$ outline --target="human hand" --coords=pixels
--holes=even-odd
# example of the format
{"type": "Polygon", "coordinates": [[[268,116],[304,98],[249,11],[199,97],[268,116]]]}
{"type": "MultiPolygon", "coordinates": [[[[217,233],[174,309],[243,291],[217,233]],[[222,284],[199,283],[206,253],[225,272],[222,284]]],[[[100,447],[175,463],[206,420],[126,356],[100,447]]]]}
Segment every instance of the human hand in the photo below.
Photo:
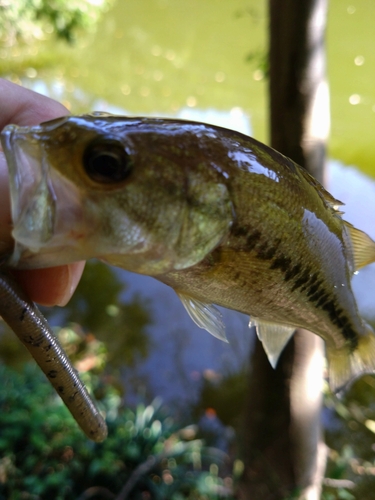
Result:
{"type": "MultiPolygon", "coordinates": [[[[58,102],[0,78],[0,131],[8,124],[15,124],[25,126],[37,125],[41,122],[69,114],[68,110],[58,102]]],[[[32,300],[46,306],[59,305],[65,305],[71,297],[81,277],[84,266],[84,262],[70,264],[46,269],[26,270],[16,270],[12,271],[22,287],[32,300]]],[[[11,224],[8,171],[4,154],[0,147],[0,245],[4,247],[10,246],[11,238],[11,224]]]]}

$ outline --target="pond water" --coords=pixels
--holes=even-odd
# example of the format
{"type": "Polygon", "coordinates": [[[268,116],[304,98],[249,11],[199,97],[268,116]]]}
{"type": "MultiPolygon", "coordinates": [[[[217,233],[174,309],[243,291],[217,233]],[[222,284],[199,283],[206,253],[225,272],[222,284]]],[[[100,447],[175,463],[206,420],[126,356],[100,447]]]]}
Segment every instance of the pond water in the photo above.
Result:
{"type": "MultiPolygon", "coordinates": [[[[267,141],[267,82],[261,65],[267,49],[267,0],[188,0],[117,0],[113,8],[104,15],[95,33],[79,35],[76,44],[70,47],[57,42],[52,38],[22,50],[18,47],[0,47],[0,71],[7,71],[10,78],[17,80],[23,76],[23,81],[41,78],[52,92],[76,113],[86,112],[94,107],[114,106],[134,114],[152,113],[174,115],[183,107],[228,111],[234,108],[240,108],[251,117],[254,136],[262,141],[267,141]]],[[[371,0],[330,0],[327,27],[327,63],[331,97],[332,132],[330,142],[330,156],[342,160],[345,164],[356,165],[375,176],[375,149],[373,145],[375,134],[375,61],[373,21],[375,17],[375,3],[371,0]]]]}
{"type": "MultiPolygon", "coordinates": [[[[9,62],[7,77],[61,101],[75,114],[98,110],[129,114],[173,116],[214,123],[251,134],[262,141],[267,141],[267,81],[261,65],[267,46],[267,16],[265,0],[189,0],[118,0],[112,9],[104,16],[95,33],[79,37],[75,46],[68,47],[51,40],[20,51],[17,47],[0,50],[0,58],[9,62]]],[[[341,160],[330,160],[328,167],[328,187],[335,196],[345,202],[346,219],[375,237],[375,183],[355,168],[343,165],[357,165],[365,172],[375,174],[375,58],[373,21],[375,17],[375,3],[368,0],[330,0],[327,39],[328,70],[331,92],[332,132],[330,143],[330,156],[341,160]]],[[[230,343],[224,344],[193,325],[173,291],[153,280],[119,271],[129,286],[127,294],[138,292],[144,297],[151,299],[154,324],[149,330],[153,341],[153,351],[146,361],[139,364],[131,374],[124,375],[128,381],[136,382],[138,390],[161,395],[168,401],[192,401],[196,397],[202,377],[214,379],[220,374],[238,369],[247,361],[254,336],[247,326],[248,319],[241,314],[224,311],[230,343]]],[[[374,318],[375,300],[372,291],[375,285],[375,268],[370,266],[354,278],[354,286],[361,310],[366,317],[374,318]]]]}

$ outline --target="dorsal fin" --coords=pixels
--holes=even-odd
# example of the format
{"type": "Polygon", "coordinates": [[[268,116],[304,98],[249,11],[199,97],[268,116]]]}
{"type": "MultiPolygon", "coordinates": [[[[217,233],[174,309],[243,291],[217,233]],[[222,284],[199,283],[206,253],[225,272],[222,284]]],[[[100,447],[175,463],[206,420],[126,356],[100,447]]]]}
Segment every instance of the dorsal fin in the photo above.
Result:
{"type": "Polygon", "coordinates": [[[176,292],[189,315],[194,322],[201,328],[206,330],[215,337],[225,342],[228,342],[225,332],[225,326],[222,320],[222,316],[219,310],[212,304],[205,303],[188,295],[182,293],[176,292]]]}
{"type": "Polygon", "coordinates": [[[356,228],[351,224],[346,221],[343,221],[348,235],[350,240],[353,259],[354,271],[355,271],[375,261],[375,242],[364,232],[356,228]]]}
{"type": "Polygon", "coordinates": [[[302,168],[299,170],[308,182],[310,184],[315,188],[320,197],[331,209],[339,214],[344,213],[338,208],[345,204],[339,200],[335,198],[321,185],[319,181],[314,178],[306,169],[302,168]]]}
{"type": "Polygon", "coordinates": [[[273,368],[275,368],[282,351],[293,334],[296,328],[289,326],[266,321],[254,317],[250,319],[249,325],[250,327],[255,326],[258,337],[262,343],[270,363],[273,368]]]}

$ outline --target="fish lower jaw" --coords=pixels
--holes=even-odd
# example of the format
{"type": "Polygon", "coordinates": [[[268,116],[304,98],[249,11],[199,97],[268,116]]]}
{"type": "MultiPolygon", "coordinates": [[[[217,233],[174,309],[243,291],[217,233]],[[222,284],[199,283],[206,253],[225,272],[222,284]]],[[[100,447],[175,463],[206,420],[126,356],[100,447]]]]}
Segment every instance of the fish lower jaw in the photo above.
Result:
{"type": "Polygon", "coordinates": [[[124,254],[116,253],[112,254],[106,253],[99,254],[98,258],[103,261],[114,266],[122,268],[135,273],[152,276],[162,275],[173,269],[173,261],[165,258],[149,258],[148,252],[142,253],[129,253],[124,254]]]}
{"type": "Polygon", "coordinates": [[[88,254],[88,252],[76,245],[70,245],[65,242],[58,245],[46,245],[41,247],[25,246],[21,243],[16,241],[13,252],[8,262],[9,266],[12,267],[22,269],[31,269],[53,267],[67,264],[83,260],[87,260],[93,256],[88,254]]]}

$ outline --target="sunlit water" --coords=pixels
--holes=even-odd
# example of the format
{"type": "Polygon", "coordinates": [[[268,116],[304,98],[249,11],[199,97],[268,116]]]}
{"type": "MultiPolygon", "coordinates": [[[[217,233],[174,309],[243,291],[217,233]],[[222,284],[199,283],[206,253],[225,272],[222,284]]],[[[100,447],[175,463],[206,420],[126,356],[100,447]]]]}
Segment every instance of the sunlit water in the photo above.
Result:
{"type": "MultiPolygon", "coordinates": [[[[52,37],[29,47],[26,55],[17,47],[0,46],[0,69],[9,67],[9,77],[15,80],[27,76],[31,79],[43,79],[51,87],[60,87],[61,100],[75,113],[92,109],[93,100],[109,103],[135,113],[174,113],[184,107],[204,109],[213,108],[223,111],[238,107],[251,114],[254,136],[264,142],[267,138],[267,81],[262,63],[267,52],[268,34],[267,0],[189,0],[118,0],[102,18],[95,34],[79,33],[76,44],[69,47],[60,44],[52,37]]],[[[331,97],[332,132],[329,146],[332,155],[375,175],[375,150],[372,145],[375,134],[375,61],[373,21],[375,17],[375,2],[368,0],[330,0],[328,8],[327,31],[327,66],[331,97]]]]}

